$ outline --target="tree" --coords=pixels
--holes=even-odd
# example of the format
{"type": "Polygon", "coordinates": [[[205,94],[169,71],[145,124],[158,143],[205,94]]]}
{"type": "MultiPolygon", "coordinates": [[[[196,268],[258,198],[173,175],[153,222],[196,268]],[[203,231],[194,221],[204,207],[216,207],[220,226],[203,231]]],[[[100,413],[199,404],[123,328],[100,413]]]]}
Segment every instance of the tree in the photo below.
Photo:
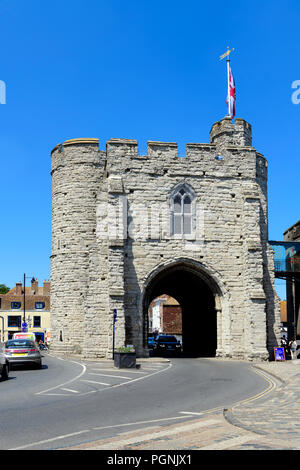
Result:
{"type": "Polygon", "coordinates": [[[0,294],[5,294],[9,292],[10,288],[8,287],[4,284],[0,284],[0,294]]]}

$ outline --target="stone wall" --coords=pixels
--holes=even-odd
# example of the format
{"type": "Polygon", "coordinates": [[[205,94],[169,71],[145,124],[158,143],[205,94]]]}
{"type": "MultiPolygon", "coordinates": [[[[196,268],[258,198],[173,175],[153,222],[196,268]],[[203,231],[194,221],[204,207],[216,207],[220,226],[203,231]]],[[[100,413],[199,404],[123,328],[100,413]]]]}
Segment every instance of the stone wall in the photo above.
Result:
{"type": "Polygon", "coordinates": [[[112,357],[112,311],[117,308],[116,345],[135,344],[139,356],[147,355],[147,314],[144,303],[149,281],[156,273],[181,260],[192,265],[213,286],[217,316],[217,356],[266,360],[279,337],[280,308],[275,301],[272,256],[268,246],[267,219],[267,161],[251,145],[251,126],[242,119],[236,119],[234,125],[228,117],[212,126],[210,144],[186,144],[186,158],[177,157],[177,143],[149,142],[147,155],[139,155],[137,140],[111,139],[106,143],[106,151],[100,151],[97,139],[77,139],[58,146],[52,151],[53,206],[53,232],[51,266],[51,307],[53,348],[58,351],[79,352],[85,357],[112,357]],[[186,236],[173,236],[171,229],[171,195],[182,184],[193,193],[193,233],[186,236]]]}

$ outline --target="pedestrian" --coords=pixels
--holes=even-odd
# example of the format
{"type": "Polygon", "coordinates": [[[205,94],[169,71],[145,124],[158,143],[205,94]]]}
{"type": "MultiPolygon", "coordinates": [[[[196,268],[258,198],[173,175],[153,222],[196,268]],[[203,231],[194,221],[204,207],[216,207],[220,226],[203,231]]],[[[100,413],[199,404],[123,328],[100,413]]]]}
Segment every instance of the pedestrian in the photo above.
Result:
{"type": "Polygon", "coordinates": [[[295,337],[294,339],[290,341],[289,346],[290,346],[291,356],[292,360],[297,358],[296,349],[297,351],[297,343],[295,337]]]}

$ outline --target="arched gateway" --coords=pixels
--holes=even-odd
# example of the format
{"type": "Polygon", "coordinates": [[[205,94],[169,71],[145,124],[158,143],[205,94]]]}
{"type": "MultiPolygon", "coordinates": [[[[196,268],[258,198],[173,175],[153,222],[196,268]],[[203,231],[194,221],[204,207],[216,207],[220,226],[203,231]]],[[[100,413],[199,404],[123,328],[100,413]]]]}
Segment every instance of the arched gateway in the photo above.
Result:
{"type": "Polygon", "coordinates": [[[280,308],[274,289],[273,254],[268,242],[267,197],[267,163],[264,157],[252,147],[251,126],[241,118],[233,121],[227,117],[211,126],[210,143],[194,143],[186,145],[186,158],[178,158],[177,143],[149,141],[147,155],[139,155],[137,141],[126,139],[111,139],[106,142],[106,150],[99,150],[99,140],[86,138],[69,140],[55,147],[52,152],[52,185],[53,189],[51,275],[51,347],[58,353],[76,353],[86,357],[112,357],[113,310],[117,310],[116,346],[135,345],[138,356],[147,356],[147,308],[152,299],[161,294],[167,294],[176,298],[182,306],[183,346],[185,353],[200,356],[218,356],[256,360],[267,360],[280,340],[280,308]]]}
{"type": "Polygon", "coordinates": [[[170,262],[158,267],[149,275],[147,280],[144,285],[142,300],[142,304],[144,320],[144,346],[146,347],[149,329],[148,320],[148,311],[151,301],[162,294],[166,294],[177,299],[182,309],[182,343],[184,355],[211,357],[216,356],[218,345],[222,345],[222,329],[221,327],[222,321],[221,317],[223,309],[226,316],[226,299],[227,295],[225,289],[221,288],[216,278],[216,274],[209,272],[209,269],[202,264],[194,260],[181,258],[170,262]],[[218,320],[220,325],[218,334],[218,320]]]}

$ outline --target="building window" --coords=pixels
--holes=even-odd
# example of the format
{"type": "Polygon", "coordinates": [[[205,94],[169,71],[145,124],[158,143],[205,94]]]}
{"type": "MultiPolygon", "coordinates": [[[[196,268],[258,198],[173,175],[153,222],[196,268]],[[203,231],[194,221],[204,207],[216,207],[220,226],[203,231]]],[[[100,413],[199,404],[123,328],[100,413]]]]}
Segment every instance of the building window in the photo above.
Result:
{"type": "Polygon", "coordinates": [[[45,308],[45,302],[35,302],[35,309],[40,309],[38,310],[43,309],[45,308]]]}
{"type": "Polygon", "coordinates": [[[11,302],[11,309],[16,310],[16,309],[20,309],[21,307],[21,302],[11,302]]]}
{"type": "Polygon", "coordinates": [[[192,235],[193,231],[193,226],[194,206],[193,202],[195,198],[193,191],[186,185],[184,184],[178,187],[172,192],[171,199],[171,231],[172,235],[179,235],[183,236],[188,235],[192,235]]]}
{"type": "Polygon", "coordinates": [[[36,328],[40,328],[41,326],[41,317],[39,316],[34,316],[33,319],[33,327],[36,328]]]}
{"type": "Polygon", "coordinates": [[[21,326],[21,316],[8,316],[8,321],[7,319],[8,325],[8,327],[16,327],[20,328],[21,326]]]}

